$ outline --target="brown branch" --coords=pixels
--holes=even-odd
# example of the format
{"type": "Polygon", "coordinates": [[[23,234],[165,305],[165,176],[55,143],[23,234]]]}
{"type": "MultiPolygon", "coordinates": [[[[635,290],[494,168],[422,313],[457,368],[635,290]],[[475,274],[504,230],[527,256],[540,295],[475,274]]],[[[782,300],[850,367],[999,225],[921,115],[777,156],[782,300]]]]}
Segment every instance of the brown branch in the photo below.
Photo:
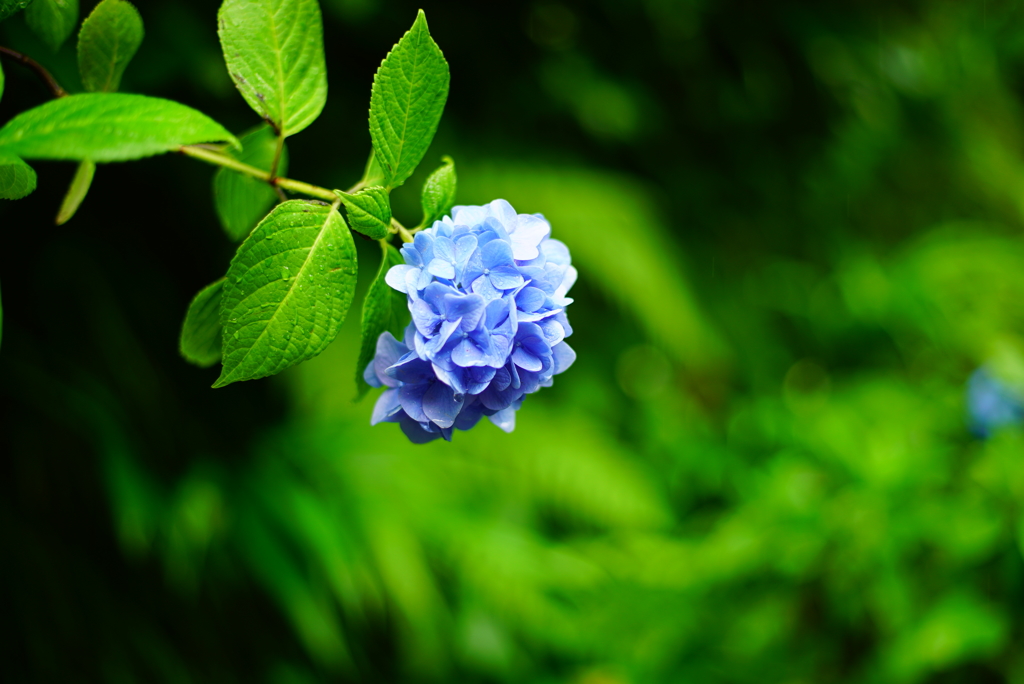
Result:
{"type": "Polygon", "coordinates": [[[35,72],[45,83],[55,98],[65,97],[68,94],[42,65],[29,57],[12,49],[0,46],[0,54],[9,58],[27,67],[35,72]]]}

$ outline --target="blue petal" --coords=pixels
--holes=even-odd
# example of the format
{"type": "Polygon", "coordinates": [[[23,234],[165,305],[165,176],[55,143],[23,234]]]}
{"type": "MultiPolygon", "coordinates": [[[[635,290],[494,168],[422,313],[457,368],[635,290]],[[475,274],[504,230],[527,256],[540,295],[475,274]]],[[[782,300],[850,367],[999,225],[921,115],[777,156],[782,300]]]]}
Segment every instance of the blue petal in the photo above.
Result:
{"type": "Polygon", "coordinates": [[[576,359],[576,352],[566,343],[562,342],[552,349],[552,354],[554,365],[554,373],[558,374],[564,371],[570,367],[576,359]]]}
{"type": "Polygon", "coordinates": [[[457,225],[475,226],[483,222],[486,216],[484,208],[477,206],[454,206],[452,210],[452,221],[457,225]]]}
{"type": "Polygon", "coordinates": [[[474,395],[484,391],[488,386],[496,373],[496,369],[487,367],[473,367],[468,369],[464,376],[467,383],[467,395],[474,395]]]}
{"type": "Polygon", "coordinates": [[[491,385],[495,390],[500,391],[506,389],[511,383],[511,376],[506,368],[502,367],[502,368],[497,369],[491,385]]]}
{"type": "Polygon", "coordinates": [[[429,231],[421,231],[415,235],[413,245],[419,253],[423,264],[429,263],[434,258],[433,249],[434,238],[429,231]]]}
{"type": "Polygon", "coordinates": [[[514,265],[502,265],[491,269],[489,275],[492,285],[496,288],[502,290],[506,290],[518,287],[524,284],[525,281],[514,265]]]}
{"type": "Polygon", "coordinates": [[[433,368],[438,380],[452,388],[454,393],[460,395],[464,395],[467,389],[466,384],[463,379],[464,369],[452,366],[452,370],[447,370],[440,364],[434,362],[433,368]]]}
{"type": "Polygon", "coordinates": [[[485,211],[491,216],[495,218],[508,230],[514,227],[517,221],[517,215],[515,209],[505,199],[496,199],[485,206],[485,211]]]}
{"type": "Polygon", "coordinates": [[[386,370],[387,376],[405,384],[422,384],[431,381],[435,377],[430,363],[419,358],[415,352],[409,352],[386,370]]]}
{"type": "Polygon", "coordinates": [[[464,338],[453,350],[451,356],[453,362],[460,367],[480,366],[485,365],[486,361],[485,357],[481,349],[469,338],[464,338]]]}
{"type": "Polygon", "coordinates": [[[531,313],[535,312],[543,306],[546,298],[545,294],[541,289],[534,287],[525,287],[516,297],[516,304],[518,309],[524,312],[531,313]]]}
{"type": "Polygon", "coordinates": [[[362,376],[365,382],[372,387],[377,388],[383,386],[383,382],[378,377],[375,370],[375,364],[372,359],[365,368],[362,376]]]}
{"type": "Polygon", "coordinates": [[[462,319],[462,327],[466,330],[472,330],[476,328],[485,312],[486,302],[483,297],[477,294],[462,295],[455,293],[449,293],[444,297],[441,306],[447,320],[462,319]]]}
{"type": "Polygon", "coordinates": [[[423,265],[422,257],[417,249],[410,243],[406,243],[401,248],[400,252],[406,264],[416,267],[422,267],[423,265]]]}
{"type": "Polygon", "coordinates": [[[548,239],[541,242],[540,249],[546,258],[547,262],[564,266],[568,266],[572,263],[569,251],[566,245],[557,239],[548,239]]]}
{"type": "Polygon", "coordinates": [[[422,397],[422,409],[429,419],[441,428],[448,428],[453,425],[465,401],[461,396],[457,399],[451,387],[439,382],[434,382],[422,397]]]}
{"type": "Polygon", "coordinates": [[[511,433],[515,427],[515,408],[509,407],[500,411],[489,417],[490,421],[507,433],[511,433]]]}
{"type": "Polygon", "coordinates": [[[470,259],[476,250],[478,242],[476,237],[472,235],[462,235],[456,242],[456,268],[460,273],[464,272],[470,259]]]}
{"type": "Polygon", "coordinates": [[[434,258],[449,262],[451,263],[455,261],[455,246],[450,238],[440,236],[435,238],[433,245],[434,253],[434,258]]]}
{"type": "Polygon", "coordinates": [[[564,340],[565,336],[565,331],[562,325],[554,318],[546,318],[538,323],[549,346],[554,347],[564,340]]]}
{"type": "Polygon", "coordinates": [[[370,424],[375,425],[393,416],[401,410],[401,406],[399,401],[398,390],[394,389],[388,389],[383,392],[377,400],[375,404],[370,424]]]}
{"type": "Polygon", "coordinates": [[[453,334],[461,325],[461,319],[457,319],[453,321],[443,321],[437,334],[425,347],[428,354],[433,355],[441,353],[445,345],[453,334]]]}
{"type": "Polygon", "coordinates": [[[436,277],[451,280],[455,280],[455,266],[453,262],[440,259],[441,258],[434,258],[427,267],[427,271],[436,277]]]}
{"type": "Polygon", "coordinates": [[[384,332],[378,337],[373,365],[374,371],[381,383],[393,388],[397,384],[387,373],[387,369],[395,363],[409,351],[408,347],[396,340],[390,332],[384,332]]]}
{"type": "Polygon", "coordinates": [[[480,254],[484,269],[488,269],[492,270],[500,266],[512,266],[514,269],[514,261],[511,246],[506,242],[502,240],[494,240],[484,245],[480,250],[480,254]]]}
{"type": "Polygon", "coordinates": [[[385,276],[385,281],[389,286],[398,291],[405,293],[408,291],[406,277],[410,271],[415,272],[418,278],[420,269],[413,266],[400,264],[394,266],[389,269],[385,276]]]}
{"type": "Polygon", "coordinates": [[[441,318],[432,309],[430,305],[424,300],[420,299],[410,307],[412,320],[419,332],[426,337],[430,337],[436,333],[437,329],[441,322],[441,318]]]}
{"type": "Polygon", "coordinates": [[[551,228],[547,221],[530,215],[519,215],[515,229],[509,232],[513,253],[516,259],[528,260],[536,258],[539,254],[538,246],[550,234],[551,228]]]}
{"type": "Polygon", "coordinates": [[[502,290],[498,290],[492,285],[489,276],[482,275],[472,282],[472,289],[474,293],[481,295],[484,299],[488,301],[501,298],[502,294],[502,290]]]}
{"type": "Polygon", "coordinates": [[[482,417],[482,410],[480,404],[475,402],[472,404],[467,403],[460,412],[455,422],[454,427],[461,430],[468,430],[475,426],[482,417]]]}
{"type": "Polygon", "coordinates": [[[418,422],[426,422],[429,420],[423,409],[423,398],[425,393],[431,386],[431,384],[406,384],[399,387],[397,391],[402,408],[409,417],[418,422]]]}
{"type": "Polygon", "coordinates": [[[440,432],[429,432],[419,423],[406,415],[402,414],[401,420],[399,422],[401,429],[410,441],[416,444],[424,444],[440,438],[442,436],[440,432]]]}
{"type": "Polygon", "coordinates": [[[556,289],[553,296],[555,300],[560,306],[564,306],[571,302],[566,296],[568,292],[575,283],[577,278],[577,271],[575,267],[569,266],[566,270],[563,279],[556,289]]]}
{"type": "Polygon", "coordinates": [[[512,354],[512,359],[515,364],[521,368],[528,371],[540,371],[543,367],[543,363],[541,359],[521,347],[517,347],[512,354]]]}

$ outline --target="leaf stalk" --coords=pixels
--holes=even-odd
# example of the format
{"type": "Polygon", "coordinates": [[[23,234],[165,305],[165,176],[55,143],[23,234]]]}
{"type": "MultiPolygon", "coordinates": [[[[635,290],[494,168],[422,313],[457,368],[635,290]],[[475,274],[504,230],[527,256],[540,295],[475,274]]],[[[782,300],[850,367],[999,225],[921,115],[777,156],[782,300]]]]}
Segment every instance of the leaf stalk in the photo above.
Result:
{"type": "Polygon", "coordinates": [[[282,177],[275,177],[271,174],[258,168],[239,161],[223,153],[200,146],[189,145],[179,147],[178,151],[185,155],[244,174],[263,181],[274,187],[283,189],[324,200],[332,203],[338,198],[334,192],[325,188],[296,180],[282,177]]]}
{"type": "Polygon", "coordinates": [[[52,75],[40,64],[28,56],[7,47],[0,46],[0,54],[9,58],[35,72],[46,85],[54,98],[60,98],[69,94],[63,89],[52,75]]]}

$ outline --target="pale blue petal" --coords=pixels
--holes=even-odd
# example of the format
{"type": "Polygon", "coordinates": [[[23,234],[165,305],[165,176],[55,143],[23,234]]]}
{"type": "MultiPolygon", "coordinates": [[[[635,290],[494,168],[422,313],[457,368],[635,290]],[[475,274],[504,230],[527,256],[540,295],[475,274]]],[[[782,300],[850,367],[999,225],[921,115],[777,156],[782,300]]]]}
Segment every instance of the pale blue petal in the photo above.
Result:
{"type": "Polygon", "coordinates": [[[507,433],[511,433],[515,427],[515,408],[509,407],[500,411],[489,417],[492,423],[507,433]]]}
{"type": "Polygon", "coordinates": [[[551,228],[547,221],[528,215],[520,215],[514,230],[510,232],[510,238],[513,253],[516,259],[529,260],[537,258],[540,254],[538,247],[541,243],[550,233],[551,228]]]}
{"type": "Polygon", "coordinates": [[[421,299],[415,302],[410,309],[413,322],[417,328],[418,332],[428,338],[435,334],[440,323],[441,319],[432,309],[426,300],[421,299]]]}
{"type": "Polygon", "coordinates": [[[456,275],[455,266],[453,262],[440,259],[435,257],[429,264],[426,270],[436,277],[454,281],[456,275]]]}
{"type": "Polygon", "coordinates": [[[505,290],[512,289],[524,285],[524,280],[522,276],[514,266],[508,265],[503,265],[491,269],[489,277],[492,284],[496,289],[505,290]]]}
{"type": "Polygon", "coordinates": [[[465,338],[452,350],[451,357],[453,362],[457,365],[464,368],[474,366],[485,365],[485,358],[483,353],[479,347],[469,338],[465,338]]]}
{"type": "Polygon", "coordinates": [[[521,347],[517,347],[512,355],[512,359],[515,364],[521,368],[528,371],[538,371],[542,369],[543,365],[542,361],[536,356],[521,347]]]}
{"type": "Polygon", "coordinates": [[[526,287],[517,294],[515,299],[517,307],[521,312],[531,313],[535,312],[543,306],[546,296],[544,292],[538,288],[534,287],[526,287]]]}
{"type": "Polygon", "coordinates": [[[375,404],[370,424],[375,425],[388,419],[393,416],[401,410],[401,406],[397,389],[387,389],[380,395],[375,404]]]}
{"type": "Polygon", "coordinates": [[[576,359],[576,353],[567,343],[563,342],[552,348],[552,354],[554,365],[554,374],[562,373],[570,367],[576,359]]]}
{"type": "Polygon", "coordinates": [[[511,266],[515,269],[511,246],[506,242],[502,240],[494,240],[484,245],[480,250],[483,267],[485,271],[494,269],[500,266],[511,266]]]}
{"type": "Polygon", "coordinates": [[[486,300],[492,300],[501,298],[502,294],[502,290],[498,290],[492,285],[488,276],[481,276],[472,282],[472,288],[473,292],[479,294],[486,300]]]}
{"type": "Polygon", "coordinates": [[[409,265],[400,264],[391,267],[385,275],[385,282],[394,289],[405,294],[408,290],[406,279],[408,273],[413,272],[418,276],[420,269],[409,265]]]}

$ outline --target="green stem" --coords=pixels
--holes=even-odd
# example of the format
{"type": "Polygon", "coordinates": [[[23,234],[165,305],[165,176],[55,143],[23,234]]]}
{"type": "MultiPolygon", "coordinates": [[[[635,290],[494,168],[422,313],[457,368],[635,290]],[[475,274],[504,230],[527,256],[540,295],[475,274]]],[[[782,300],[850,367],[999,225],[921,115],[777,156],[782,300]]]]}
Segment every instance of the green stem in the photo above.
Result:
{"type": "Polygon", "coordinates": [[[182,154],[247,175],[266,182],[270,185],[334,203],[338,196],[332,191],[325,188],[300,181],[281,177],[274,177],[269,173],[258,168],[244,163],[222,153],[200,146],[182,146],[177,150],[182,154]]]}
{"type": "Polygon", "coordinates": [[[396,220],[397,219],[392,218],[391,225],[400,236],[405,243],[413,242],[413,237],[409,230],[396,220]]]}
{"type": "Polygon", "coordinates": [[[272,165],[270,171],[270,177],[275,178],[279,169],[279,165],[283,150],[284,142],[284,136],[278,133],[276,147],[272,165]]]}

